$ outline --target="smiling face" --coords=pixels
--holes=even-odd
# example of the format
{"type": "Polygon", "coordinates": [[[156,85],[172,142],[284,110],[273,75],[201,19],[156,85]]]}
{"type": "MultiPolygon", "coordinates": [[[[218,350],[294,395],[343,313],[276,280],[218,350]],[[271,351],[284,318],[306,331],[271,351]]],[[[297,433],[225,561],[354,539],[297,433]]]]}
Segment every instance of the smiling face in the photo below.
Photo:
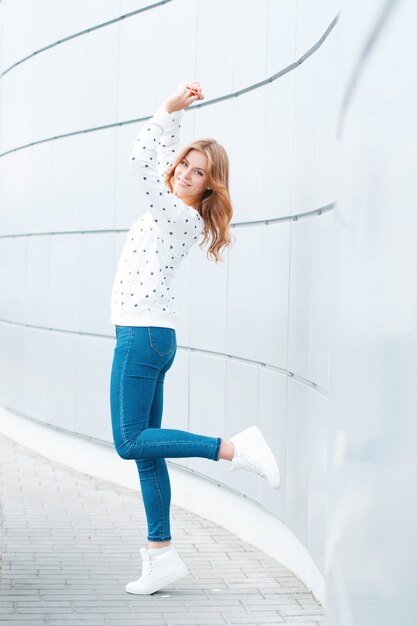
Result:
{"type": "Polygon", "coordinates": [[[190,206],[196,205],[207,188],[209,181],[207,173],[207,169],[208,159],[205,153],[192,148],[178,164],[175,169],[172,181],[173,193],[182,200],[186,204],[190,206]]]}

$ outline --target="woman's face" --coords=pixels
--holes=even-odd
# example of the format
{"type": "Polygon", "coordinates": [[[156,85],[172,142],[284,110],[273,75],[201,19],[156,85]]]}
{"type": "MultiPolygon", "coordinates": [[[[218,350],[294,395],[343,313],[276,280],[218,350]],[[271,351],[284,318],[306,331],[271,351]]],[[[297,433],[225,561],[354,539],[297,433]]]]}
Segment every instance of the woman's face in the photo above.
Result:
{"type": "Polygon", "coordinates": [[[173,186],[173,193],[187,204],[192,206],[197,203],[209,184],[207,169],[208,160],[205,153],[195,149],[191,149],[186,155],[180,163],[176,166],[172,182],[173,186]]]}

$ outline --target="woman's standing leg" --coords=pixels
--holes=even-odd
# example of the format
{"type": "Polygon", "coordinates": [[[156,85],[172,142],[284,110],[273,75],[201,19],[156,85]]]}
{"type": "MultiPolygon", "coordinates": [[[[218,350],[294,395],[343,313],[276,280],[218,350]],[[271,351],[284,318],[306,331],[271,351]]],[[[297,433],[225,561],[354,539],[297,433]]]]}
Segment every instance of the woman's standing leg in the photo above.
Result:
{"type": "MultiPolygon", "coordinates": [[[[117,449],[130,454],[136,449],[138,434],[145,432],[154,432],[160,430],[163,406],[163,387],[165,374],[172,364],[176,351],[175,332],[170,329],[155,329],[152,336],[149,328],[132,327],[118,328],[111,380],[111,404],[113,435],[117,449]]],[[[165,459],[159,456],[143,459],[135,459],[138,467],[148,526],[148,538],[157,549],[148,551],[142,548],[141,553],[143,561],[142,574],[138,580],[127,584],[126,590],[130,593],[147,595],[153,593],[165,585],[175,582],[188,574],[188,569],[173,547],[169,545],[170,537],[170,506],[171,494],[169,477],[165,459]]],[[[155,450],[161,451],[161,447],[157,442],[155,450]]],[[[168,441],[173,436],[168,432],[168,441]]]]}
{"type": "MultiPolygon", "coordinates": [[[[150,350],[148,327],[116,327],[117,342],[114,353],[111,378],[111,407],[113,436],[117,451],[127,455],[127,450],[132,450],[139,434],[147,430],[159,429],[161,425],[163,402],[163,383],[165,374],[174,360],[176,349],[175,332],[170,329],[162,329],[166,346],[160,355],[150,350]]],[[[169,478],[164,458],[139,459],[132,455],[138,467],[148,525],[148,539],[152,541],[164,541],[170,539],[169,512],[171,494],[169,478]]]]}
{"type": "MultiPolygon", "coordinates": [[[[140,481],[142,494],[147,520],[149,548],[168,546],[171,540],[170,527],[170,515],[171,493],[170,481],[167,464],[164,458],[136,460],[140,481]]],[[[157,381],[149,418],[149,428],[160,428],[162,424],[164,383],[165,374],[171,366],[175,356],[175,352],[171,359],[164,368],[157,381]]]]}

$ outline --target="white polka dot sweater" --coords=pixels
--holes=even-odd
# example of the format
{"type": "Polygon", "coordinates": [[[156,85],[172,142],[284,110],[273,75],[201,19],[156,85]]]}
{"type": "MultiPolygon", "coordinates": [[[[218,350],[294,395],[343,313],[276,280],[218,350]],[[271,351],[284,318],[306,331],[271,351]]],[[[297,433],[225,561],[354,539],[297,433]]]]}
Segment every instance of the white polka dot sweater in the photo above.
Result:
{"type": "Polygon", "coordinates": [[[198,241],[204,225],[199,213],[170,192],[164,182],[164,173],[174,160],[179,138],[180,121],[185,111],[180,111],[170,114],[161,107],[152,118],[144,123],[137,137],[129,160],[131,169],[142,195],[147,211],[133,225],[128,233],[115,276],[111,300],[111,321],[117,326],[157,326],[175,329],[179,313],[171,283],[177,269],[193,245],[198,241]]]}

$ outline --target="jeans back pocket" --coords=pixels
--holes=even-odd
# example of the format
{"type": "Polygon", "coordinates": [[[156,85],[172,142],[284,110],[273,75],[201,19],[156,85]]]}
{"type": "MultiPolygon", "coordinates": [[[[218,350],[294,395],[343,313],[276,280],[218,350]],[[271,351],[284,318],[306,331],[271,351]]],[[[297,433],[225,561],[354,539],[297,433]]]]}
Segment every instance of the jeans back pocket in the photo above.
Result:
{"type": "Polygon", "coordinates": [[[148,327],[148,330],[150,347],[161,356],[165,356],[171,353],[175,346],[175,330],[170,328],[160,327],[148,327]]]}

